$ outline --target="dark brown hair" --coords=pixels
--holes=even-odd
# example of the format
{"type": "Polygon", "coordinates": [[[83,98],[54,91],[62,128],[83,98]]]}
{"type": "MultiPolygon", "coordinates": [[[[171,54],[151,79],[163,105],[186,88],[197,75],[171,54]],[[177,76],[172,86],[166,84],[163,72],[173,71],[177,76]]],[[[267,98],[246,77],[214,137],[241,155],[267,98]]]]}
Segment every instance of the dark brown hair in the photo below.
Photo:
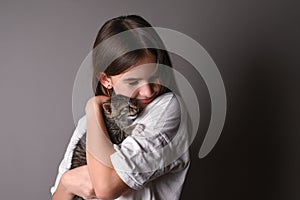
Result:
{"type": "MultiPolygon", "coordinates": [[[[100,72],[104,72],[108,76],[113,76],[124,72],[137,63],[146,56],[152,56],[156,59],[157,63],[172,67],[171,61],[167,51],[164,48],[163,43],[158,35],[149,23],[141,17],[136,15],[130,15],[126,16],[122,16],[114,18],[106,22],[101,28],[98,33],[93,46],[93,65],[94,69],[93,76],[93,87],[95,95],[105,95],[110,96],[113,90],[108,90],[103,86],[101,84],[97,77],[100,72]]],[[[161,93],[168,91],[167,87],[162,86],[161,93]]],[[[164,74],[162,71],[160,74],[164,74]]]]}

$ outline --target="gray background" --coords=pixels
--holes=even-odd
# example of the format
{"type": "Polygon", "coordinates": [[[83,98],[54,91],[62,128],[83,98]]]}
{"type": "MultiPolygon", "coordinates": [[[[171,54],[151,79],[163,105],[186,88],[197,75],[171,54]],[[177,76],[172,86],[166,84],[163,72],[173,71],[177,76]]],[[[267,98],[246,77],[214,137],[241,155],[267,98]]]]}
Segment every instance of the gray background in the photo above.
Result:
{"type": "Polygon", "coordinates": [[[0,92],[1,96],[0,111],[0,126],[1,130],[0,151],[1,168],[0,173],[0,199],[50,199],[49,189],[54,182],[58,166],[74,128],[72,112],[72,89],[77,70],[90,49],[99,27],[110,18],[126,14],[141,14],[154,26],[169,28],[185,33],[199,42],[209,53],[217,65],[223,77],[228,97],[228,111],[225,126],[219,142],[208,156],[200,160],[197,155],[209,121],[210,103],[205,84],[182,58],[172,55],[175,64],[180,70],[184,69],[185,75],[197,90],[202,112],[199,132],[191,148],[192,163],[181,199],[299,199],[300,172],[299,143],[299,100],[299,38],[299,7],[295,1],[220,1],[211,0],[191,1],[143,1],[63,1],[0,1],[0,92]]]}

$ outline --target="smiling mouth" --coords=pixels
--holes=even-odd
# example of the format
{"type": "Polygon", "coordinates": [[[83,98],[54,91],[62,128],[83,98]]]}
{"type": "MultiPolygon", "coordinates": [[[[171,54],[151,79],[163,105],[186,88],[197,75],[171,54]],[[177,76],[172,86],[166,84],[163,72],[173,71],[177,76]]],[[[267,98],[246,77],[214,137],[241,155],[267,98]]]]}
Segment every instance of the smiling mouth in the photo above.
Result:
{"type": "Polygon", "coordinates": [[[138,99],[139,102],[144,104],[148,104],[149,103],[154,99],[155,95],[152,96],[152,97],[145,99],[138,99]]]}

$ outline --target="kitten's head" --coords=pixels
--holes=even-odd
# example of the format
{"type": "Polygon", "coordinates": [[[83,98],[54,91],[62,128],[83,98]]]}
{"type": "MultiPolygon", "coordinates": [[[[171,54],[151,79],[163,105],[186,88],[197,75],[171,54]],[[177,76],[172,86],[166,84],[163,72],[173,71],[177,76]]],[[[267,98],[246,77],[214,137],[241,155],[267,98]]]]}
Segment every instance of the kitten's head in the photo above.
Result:
{"type": "Polygon", "coordinates": [[[107,117],[114,120],[119,126],[119,124],[123,127],[130,125],[137,117],[139,113],[139,110],[138,105],[136,100],[122,95],[113,95],[110,100],[111,101],[103,103],[103,109],[106,116],[107,117]]]}

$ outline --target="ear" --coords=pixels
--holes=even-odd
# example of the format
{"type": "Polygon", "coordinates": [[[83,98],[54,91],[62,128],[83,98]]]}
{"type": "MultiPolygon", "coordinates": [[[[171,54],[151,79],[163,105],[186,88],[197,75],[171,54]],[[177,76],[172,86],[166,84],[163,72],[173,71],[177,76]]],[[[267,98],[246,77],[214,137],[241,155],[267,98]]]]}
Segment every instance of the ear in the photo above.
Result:
{"type": "Polygon", "coordinates": [[[108,114],[111,114],[112,110],[111,112],[111,106],[109,102],[104,102],[102,105],[104,112],[108,114]]]}
{"type": "Polygon", "coordinates": [[[105,74],[107,73],[101,72],[97,77],[101,84],[108,89],[111,89],[112,87],[112,81],[110,77],[105,74]]]}

